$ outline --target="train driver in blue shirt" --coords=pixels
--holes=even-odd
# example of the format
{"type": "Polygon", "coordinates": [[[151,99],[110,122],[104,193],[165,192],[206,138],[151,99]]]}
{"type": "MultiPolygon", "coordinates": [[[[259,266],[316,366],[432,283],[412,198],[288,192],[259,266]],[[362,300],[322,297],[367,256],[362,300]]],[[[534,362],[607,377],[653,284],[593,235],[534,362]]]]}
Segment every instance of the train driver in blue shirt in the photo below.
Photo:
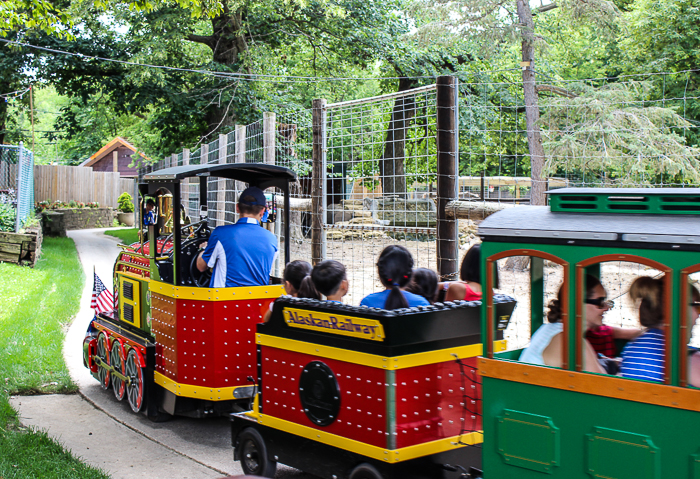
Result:
{"type": "Polygon", "coordinates": [[[214,229],[204,250],[197,259],[197,267],[201,272],[212,266],[213,272],[210,283],[211,288],[224,287],[259,286],[268,285],[270,273],[278,251],[277,240],[273,234],[259,225],[266,212],[266,200],[263,191],[256,187],[250,187],[241,193],[236,209],[241,218],[233,225],[220,226],[214,229]]]}

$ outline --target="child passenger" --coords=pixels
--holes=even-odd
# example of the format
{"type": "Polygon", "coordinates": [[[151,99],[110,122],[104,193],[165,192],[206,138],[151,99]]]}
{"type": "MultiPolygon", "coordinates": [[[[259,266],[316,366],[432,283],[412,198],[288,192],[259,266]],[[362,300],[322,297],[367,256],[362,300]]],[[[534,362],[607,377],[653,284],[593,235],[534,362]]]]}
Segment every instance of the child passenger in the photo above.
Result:
{"type": "Polygon", "coordinates": [[[320,295],[324,295],[328,301],[341,302],[342,298],[348,293],[349,286],[344,265],[337,261],[333,260],[326,260],[316,265],[309,276],[302,283],[299,293],[299,297],[321,299],[320,295]]]}
{"type": "Polygon", "coordinates": [[[636,339],[626,345],[622,353],[622,361],[620,371],[623,377],[638,379],[657,382],[662,382],[664,378],[664,357],[665,341],[664,334],[661,328],[664,320],[663,287],[663,280],[644,276],[636,278],[630,287],[629,293],[633,302],[639,300],[639,318],[641,325],[647,328],[645,332],[636,339]]]}
{"type": "MultiPolygon", "coordinates": [[[[311,266],[307,261],[295,260],[286,265],[283,275],[283,285],[286,294],[294,297],[298,297],[298,292],[305,277],[309,276],[312,270],[311,266]]],[[[274,302],[272,302],[268,311],[266,311],[263,317],[263,322],[268,322],[272,312],[274,302]]]]}
{"type": "MultiPolygon", "coordinates": [[[[459,300],[472,301],[478,301],[482,300],[481,273],[480,244],[475,244],[468,250],[463,259],[460,269],[460,277],[461,281],[441,283],[441,296],[444,290],[444,301],[451,301],[459,300]]],[[[499,288],[499,283],[498,273],[496,269],[493,288],[499,288]]]]}
{"type": "Polygon", "coordinates": [[[397,245],[391,245],[384,248],[377,261],[378,274],[381,282],[385,287],[385,291],[371,294],[362,299],[360,305],[365,306],[386,309],[397,309],[418,306],[427,306],[431,304],[423,297],[401,289],[407,285],[412,277],[413,259],[409,251],[404,247],[397,245]]]}
{"type": "Polygon", "coordinates": [[[413,271],[412,279],[406,287],[405,291],[413,293],[422,296],[432,304],[435,302],[438,286],[438,276],[433,270],[426,268],[418,268],[413,271]]]}

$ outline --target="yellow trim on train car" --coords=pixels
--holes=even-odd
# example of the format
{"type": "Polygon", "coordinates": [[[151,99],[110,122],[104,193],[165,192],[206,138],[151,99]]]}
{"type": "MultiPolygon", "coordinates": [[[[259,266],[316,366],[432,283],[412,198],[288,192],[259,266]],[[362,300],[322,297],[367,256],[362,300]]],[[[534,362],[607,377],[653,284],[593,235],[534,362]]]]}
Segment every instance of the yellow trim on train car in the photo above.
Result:
{"type": "Polygon", "coordinates": [[[214,301],[249,300],[276,298],[284,294],[284,289],[282,285],[255,286],[250,286],[231,288],[206,288],[179,286],[157,281],[152,281],[150,287],[151,291],[171,298],[214,301]]]}
{"type": "Polygon", "coordinates": [[[492,378],[599,396],[693,411],[700,411],[700,390],[692,388],[686,388],[598,374],[571,371],[504,360],[480,358],[479,363],[479,371],[482,376],[492,378]]]}
{"type": "Polygon", "coordinates": [[[234,400],[234,390],[243,387],[251,388],[251,385],[216,388],[212,388],[178,383],[158,372],[154,372],[154,382],[178,396],[188,397],[216,401],[234,400]]]}
{"type": "MultiPolygon", "coordinates": [[[[144,282],[150,282],[150,278],[148,277],[125,271],[118,271],[117,274],[120,275],[136,280],[144,282]]],[[[134,266],[127,263],[125,263],[126,266],[132,267],[134,266]]]]}
{"type": "Polygon", "coordinates": [[[384,341],[385,336],[383,325],[378,320],[348,316],[341,312],[335,313],[331,313],[319,311],[313,311],[295,308],[284,308],[283,312],[284,320],[289,327],[304,329],[338,335],[347,336],[376,341],[384,341]]]}
{"type": "Polygon", "coordinates": [[[325,444],[388,463],[396,463],[455,449],[483,442],[483,431],[478,431],[463,435],[446,438],[393,450],[379,447],[326,432],[271,416],[256,413],[252,411],[244,414],[262,425],[290,433],[325,444]]]}
{"type": "MultiPolygon", "coordinates": [[[[307,354],[314,356],[327,358],[375,368],[396,370],[437,363],[478,356],[482,354],[483,349],[480,343],[459,347],[393,357],[387,357],[338,348],[262,334],[256,334],[256,343],[260,345],[307,354]]],[[[506,340],[494,341],[494,351],[504,351],[506,347],[506,340]]]]}
{"type": "Polygon", "coordinates": [[[119,283],[119,298],[121,302],[120,313],[119,315],[121,320],[139,328],[141,327],[141,308],[140,304],[141,298],[140,294],[141,278],[137,280],[128,278],[122,273],[118,271],[119,283]],[[128,299],[125,295],[124,290],[127,284],[131,284],[132,299],[128,299]],[[125,316],[126,307],[128,304],[132,309],[132,316],[131,320],[127,319],[125,316]]]}

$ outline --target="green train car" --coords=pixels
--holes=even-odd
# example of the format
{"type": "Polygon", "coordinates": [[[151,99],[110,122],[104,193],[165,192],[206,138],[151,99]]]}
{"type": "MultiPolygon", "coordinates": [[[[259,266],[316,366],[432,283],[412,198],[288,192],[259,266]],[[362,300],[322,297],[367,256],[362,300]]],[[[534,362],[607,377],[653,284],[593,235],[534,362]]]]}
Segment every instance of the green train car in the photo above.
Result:
{"type": "Polygon", "coordinates": [[[624,189],[565,188],[548,192],[550,207],[527,206],[502,210],[480,223],[482,270],[482,283],[486,292],[482,309],[482,341],[485,353],[479,360],[483,399],[483,478],[490,479],[555,477],[565,479],[601,478],[634,479],[700,478],[700,390],[688,384],[688,363],[691,334],[691,283],[700,277],[700,188],[624,189]],[[634,265],[640,274],[652,275],[663,281],[664,332],[665,344],[663,381],[659,383],[583,371],[585,275],[595,275],[609,284],[624,282],[609,275],[623,265],[634,265]],[[563,288],[561,320],[563,324],[562,368],[540,366],[518,362],[522,349],[499,352],[493,350],[497,321],[492,292],[497,262],[516,257],[529,257],[530,323],[525,334],[533,334],[543,322],[545,303],[545,268],[557,268],[563,288]]]}

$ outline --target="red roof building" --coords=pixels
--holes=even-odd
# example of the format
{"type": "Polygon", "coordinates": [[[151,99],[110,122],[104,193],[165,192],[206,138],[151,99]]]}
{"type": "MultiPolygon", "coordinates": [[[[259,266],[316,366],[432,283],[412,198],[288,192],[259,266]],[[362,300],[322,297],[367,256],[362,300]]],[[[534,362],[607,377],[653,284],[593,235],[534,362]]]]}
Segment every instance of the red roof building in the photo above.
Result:
{"type": "MultiPolygon", "coordinates": [[[[122,137],[116,137],[85,161],[78,166],[92,167],[93,171],[110,172],[119,172],[121,177],[137,177],[137,168],[139,161],[134,161],[131,156],[138,150],[122,137]],[[131,163],[134,163],[134,167],[130,167],[131,163]]],[[[144,154],[139,152],[138,155],[143,159],[148,159],[144,154]]]]}

